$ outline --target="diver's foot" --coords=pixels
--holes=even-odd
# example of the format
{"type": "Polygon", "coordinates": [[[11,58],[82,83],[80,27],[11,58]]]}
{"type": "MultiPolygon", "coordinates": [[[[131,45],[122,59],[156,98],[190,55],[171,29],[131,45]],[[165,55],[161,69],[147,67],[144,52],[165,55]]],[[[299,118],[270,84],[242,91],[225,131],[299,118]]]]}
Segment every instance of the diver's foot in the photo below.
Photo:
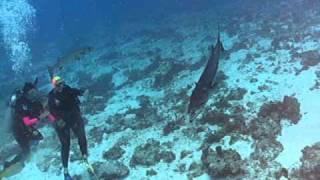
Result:
{"type": "Polygon", "coordinates": [[[84,162],[88,162],[88,157],[85,153],[83,156],[82,154],[82,159],[84,162]]]}
{"type": "Polygon", "coordinates": [[[72,178],[69,173],[65,173],[64,176],[64,180],[72,180],[72,178]]]}

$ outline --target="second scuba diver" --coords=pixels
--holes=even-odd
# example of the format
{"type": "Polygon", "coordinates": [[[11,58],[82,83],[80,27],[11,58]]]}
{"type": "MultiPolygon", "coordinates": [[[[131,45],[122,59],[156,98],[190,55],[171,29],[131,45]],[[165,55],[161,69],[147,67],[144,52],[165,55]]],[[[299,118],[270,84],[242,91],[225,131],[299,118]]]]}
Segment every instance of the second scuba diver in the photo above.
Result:
{"type": "Polygon", "coordinates": [[[55,117],[55,129],[57,133],[61,143],[61,154],[65,180],[70,180],[72,179],[68,171],[68,164],[70,148],[70,131],[72,130],[78,139],[78,141],[82,155],[84,161],[87,163],[88,151],[87,146],[87,142],[84,125],[84,121],[81,116],[81,113],[79,105],[80,103],[78,96],[82,96],[84,92],[80,89],[72,88],[64,83],[60,76],[54,76],[52,80],[52,84],[54,87],[50,92],[48,98],[48,105],[50,113],[55,117]]]}
{"type": "Polygon", "coordinates": [[[12,160],[11,164],[19,161],[23,161],[27,158],[30,153],[31,144],[36,143],[44,138],[42,135],[35,127],[39,120],[44,117],[44,109],[43,105],[41,101],[40,94],[36,87],[36,80],[34,83],[26,82],[21,90],[17,90],[15,94],[11,98],[10,107],[11,105],[11,117],[12,121],[10,126],[14,137],[18,144],[21,148],[21,153],[12,160]]]}

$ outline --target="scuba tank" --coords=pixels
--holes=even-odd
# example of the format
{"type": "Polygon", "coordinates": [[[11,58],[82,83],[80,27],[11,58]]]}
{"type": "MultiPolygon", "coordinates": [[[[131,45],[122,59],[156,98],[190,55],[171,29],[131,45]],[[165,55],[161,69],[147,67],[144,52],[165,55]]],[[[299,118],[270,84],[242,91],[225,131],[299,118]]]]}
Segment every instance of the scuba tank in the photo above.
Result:
{"type": "Polygon", "coordinates": [[[23,92],[21,89],[17,88],[14,92],[10,97],[10,99],[8,103],[8,106],[12,108],[15,106],[17,99],[18,99],[22,96],[23,92]]]}

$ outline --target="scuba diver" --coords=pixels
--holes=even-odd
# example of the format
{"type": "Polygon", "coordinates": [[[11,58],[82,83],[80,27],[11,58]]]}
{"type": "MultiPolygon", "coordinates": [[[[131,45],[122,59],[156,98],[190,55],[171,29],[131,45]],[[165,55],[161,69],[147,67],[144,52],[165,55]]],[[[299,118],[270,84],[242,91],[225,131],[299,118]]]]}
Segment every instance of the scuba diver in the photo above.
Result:
{"type": "Polygon", "coordinates": [[[68,165],[70,146],[70,131],[71,129],[78,139],[78,141],[84,162],[89,165],[87,160],[88,156],[87,142],[84,125],[84,121],[81,116],[80,106],[80,101],[78,97],[83,95],[84,91],[79,89],[73,88],[65,84],[63,80],[58,76],[54,76],[52,80],[52,84],[54,88],[50,92],[48,98],[48,104],[49,110],[53,117],[55,118],[54,127],[58,135],[61,145],[61,154],[65,180],[70,180],[72,179],[68,171],[68,165]]]}
{"type": "Polygon", "coordinates": [[[10,128],[16,141],[21,149],[21,153],[14,158],[9,164],[13,164],[17,162],[22,161],[22,162],[27,158],[30,153],[31,145],[39,142],[43,137],[41,133],[34,126],[40,121],[38,120],[43,118],[48,114],[44,112],[44,107],[42,103],[42,97],[36,87],[37,79],[33,83],[29,82],[25,83],[22,89],[17,89],[11,97],[9,104],[11,109],[11,121],[10,128]]]}

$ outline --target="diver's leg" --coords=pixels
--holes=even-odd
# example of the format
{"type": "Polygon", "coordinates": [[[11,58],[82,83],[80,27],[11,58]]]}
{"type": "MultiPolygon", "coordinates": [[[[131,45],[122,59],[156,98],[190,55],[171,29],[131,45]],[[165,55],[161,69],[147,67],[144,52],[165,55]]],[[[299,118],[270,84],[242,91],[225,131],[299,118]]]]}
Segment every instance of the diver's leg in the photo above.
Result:
{"type": "Polygon", "coordinates": [[[25,130],[21,129],[15,129],[13,133],[14,137],[21,149],[22,153],[23,156],[27,156],[30,152],[30,141],[25,130]]]}
{"type": "Polygon", "coordinates": [[[14,137],[21,149],[20,153],[15,156],[8,164],[14,164],[18,162],[22,162],[23,163],[28,157],[30,153],[30,145],[28,137],[20,130],[20,133],[18,130],[18,132],[16,131],[13,133],[14,137]]]}
{"type": "Polygon", "coordinates": [[[82,118],[80,113],[75,113],[74,117],[76,122],[75,123],[72,127],[72,129],[75,135],[77,136],[78,140],[78,144],[79,144],[82,155],[87,157],[88,156],[87,141],[85,132],[84,123],[83,119],[82,118]]]}
{"type": "Polygon", "coordinates": [[[55,128],[61,143],[61,153],[62,163],[65,170],[68,168],[69,153],[70,147],[70,129],[68,127],[64,127],[62,128],[55,128]]]}

